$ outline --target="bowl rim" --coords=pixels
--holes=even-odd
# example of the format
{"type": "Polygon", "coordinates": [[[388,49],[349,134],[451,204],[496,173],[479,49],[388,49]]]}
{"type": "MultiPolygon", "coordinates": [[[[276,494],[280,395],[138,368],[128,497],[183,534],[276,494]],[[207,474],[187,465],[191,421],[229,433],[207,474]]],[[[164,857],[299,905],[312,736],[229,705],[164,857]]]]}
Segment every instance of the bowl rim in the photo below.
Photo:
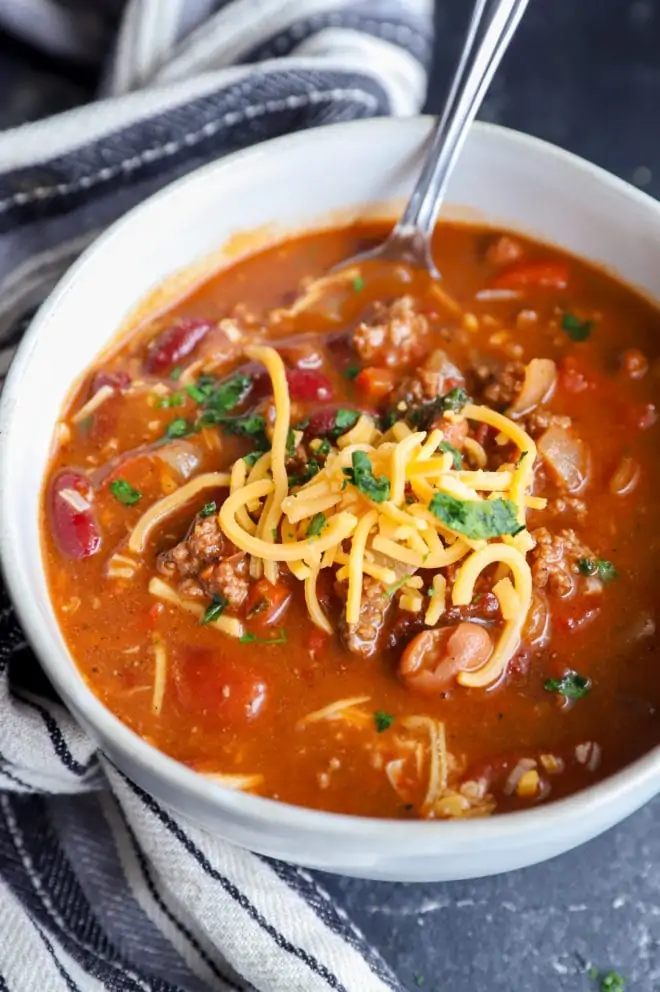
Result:
{"type": "MultiPolygon", "coordinates": [[[[218,813],[227,812],[253,825],[268,824],[268,834],[293,829],[304,834],[372,842],[404,840],[422,845],[416,851],[481,841],[506,842],[538,829],[566,831],[568,824],[618,805],[626,814],[642,803],[634,797],[660,791],[660,744],[614,774],[567,797],[524,810],[499,814],[495,817],[437,821],[376,818],[318,810],[229,789],[211,781],[146,742],[103,705],[86,684],[65,644],[66,664],[58,658],[58,650],[40,622],[32,604],[28,577],[21,563],[21,545],[18,528],[11,528],[8,455],[12,436],[24,428],[13,420],[12,411],[21,383],[45,330],[66,294],[81,290],[89,260],[126,234],[147,210],[185,192],[188,188],[261,157],[299,148],[311,140],[335,143],[350,139],[352,130],[406,132],[423,139],[434,121],[429,115],[409,118],[374,118],[331,125],[284,136],[233,153],[190,172],[141,202],[108,227],[75,261],[40,308],[23,337],[12,362],[0,398],[0,559],[7,586],[26,637],[65,704],[70,698],[95,730],[146,772],[166,782],[176,792],[178,809],[189,799],[212,805],[218,813]]],[[[549,161],[556,160],[590,175],[595,181],[656,214],[660,228],[660,203],[642,191],[588,161],[536,137],[498,125],[479,122],[473,130],[498,143],[508,144],[521,154],[533,149],[549,161]]]]}

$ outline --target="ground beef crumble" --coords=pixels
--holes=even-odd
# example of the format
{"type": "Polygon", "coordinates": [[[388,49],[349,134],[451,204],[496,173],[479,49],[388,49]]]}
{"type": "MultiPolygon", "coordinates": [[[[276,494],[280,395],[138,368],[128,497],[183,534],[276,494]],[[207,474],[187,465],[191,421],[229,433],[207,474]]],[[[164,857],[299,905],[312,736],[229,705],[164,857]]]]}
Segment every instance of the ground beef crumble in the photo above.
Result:
{"type": "Polygon", "coordinates": [[[525,374],[525,364],[518,361],[511,361],[505,363],[498,368],[494,368],[485,362],[476,366],[473,370],[473,374],[477,382],[481,397],[486,404],[498,409],[503,410],[511,406],[521,390],[525,374]]]}
{"type": "Polygon", "coordinates": [[[429,325],[425,316],[415,311],[413,297],[404,296],[387,305],[380,303],[374,304],[373,313],[369,320],[361,321],[354,334],[353,345],[360,359],[366,364],[371,365],[386,366],[394,368],[410,364],[419,359],[426,349],[429,330],[429,325]]]}
{"type": "Polygon", "coordinates": [[[386,616],[392,604],[392,600],[381,583],[372,577],[367,575],[364,577],[359,621],[354,624],[348,624],[343,616],[339,627],[341,639],[350,652],[365,658],[371,657],[378,649],[380,636],[385,624],[386,616]]]}
{"type": "Polygon", "coordinates": [[[427,357],[421,366],[416,369],[413,374],[404,377],[399,385],[390,396],[390,404],[396,407],[403,401],[408,409],[430,401],[446,394],[455,388],[464,386],[464,379],[460,371],[451,361],[445,352],[440,349],[435,349],[427,357]]]}
{"type": "Polygon", "coordinates": [[[550,593],[563,597],[570,596],[574,591],[581,576],[578,565],[580,559],[595,559],[596,555],[580,541],[573,529],[563,529],[555,533],[551,532],[546,527],[541,527],[531,533],[537,545],[530,553],[533,584],[539,589],[547,589],[550,593]]]}
{"type": "Polygon", "coordinates": [[[184,540],[158,556],[157,567],[160,573],[170,579],[178,580],[178,589],[182,596],[208,599],[218,596],[227,599],[229,609],[235,612],[241,607],[248,593],[249,581],[246,555],[238,550],[222,534],[215,514],[204,517],[197,514],[184,540]]]}

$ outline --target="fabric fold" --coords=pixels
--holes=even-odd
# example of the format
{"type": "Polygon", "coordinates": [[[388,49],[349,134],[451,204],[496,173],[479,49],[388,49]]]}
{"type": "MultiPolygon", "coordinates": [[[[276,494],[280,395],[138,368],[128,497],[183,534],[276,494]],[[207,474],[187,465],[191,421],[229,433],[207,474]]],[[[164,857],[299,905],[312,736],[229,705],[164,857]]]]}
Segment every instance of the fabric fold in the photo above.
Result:
{"type": "MultiPolygon", "coordinates": [[[[0,0],[0,25],[53,54],[97,65],[100,81],[97,101],[0,135],[0,383],[33,312],[79,253],[109,224],[147,196],[183,174],[222,155],[294,131],[368,116],[417,113],[424,99],[431,44],[432,0],[130,0],[125,5],[117,0],[0,0]]],[[[134,992],[207,992],[255,990],[262,992],[383,992],[402,988],[388,967],[311,871],[274,862],[231,846],[177,819],[114,768],[42,683],[4,588],[0,588],[0,979],[1,992],[134,992]]]]}

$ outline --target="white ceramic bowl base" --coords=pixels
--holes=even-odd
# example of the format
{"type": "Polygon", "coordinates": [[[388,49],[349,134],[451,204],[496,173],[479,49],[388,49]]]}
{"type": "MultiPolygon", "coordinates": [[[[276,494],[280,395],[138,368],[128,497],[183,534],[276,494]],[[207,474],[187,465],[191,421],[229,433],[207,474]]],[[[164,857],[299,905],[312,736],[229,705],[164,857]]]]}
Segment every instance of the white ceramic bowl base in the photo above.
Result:
{"type": "MultiPolygon", "coordinates": [[[[546,859],[591,838],[628,815],[660,790],[660,748],[612,778],[569,798],[524,812],[465,822],[405,822],[363,819],[315,812],[221,789],[148,746],[104,708],[82,682],[63,642],[49,600],[42,563],[38,527],[39,494],[50,451],[53,427],[72,384],[114,335],[138,302],[171,274],[211,254],[236,233],[274,224],[281,232],[303,230],[360,215],[365,204],[391,204],[380,212],[389,217],[408,191],[418,170],[430,119],[382,119],[317,130],[278,140],[220,161],[174,184],[115,224],[68,273],[34,321],[22,345],[5,388],[0,411],[0,545],[5,573],[27,634],[58,691],[83,726],[118,767],[161,802],[230,841],[271,856],[322,869],[373,878],[412,881],[466,878],[506,871],[546,859]]],[[[548,145],[496,127],[480,125],[473,129],[449,189],[447,214],[523,231],[604,265],[651,296],[660,298],[660,206],[653,200],[599,170],[548,145]]]]}

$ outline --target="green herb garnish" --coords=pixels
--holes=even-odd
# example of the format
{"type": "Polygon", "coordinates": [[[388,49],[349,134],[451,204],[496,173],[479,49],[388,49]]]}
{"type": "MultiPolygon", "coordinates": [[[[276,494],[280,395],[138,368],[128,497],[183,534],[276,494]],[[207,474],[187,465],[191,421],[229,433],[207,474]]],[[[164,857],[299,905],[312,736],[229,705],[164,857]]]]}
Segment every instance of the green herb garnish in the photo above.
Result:
{"type": "Polygon", "coordinates": [[[203,427],[214,423],[218,424],[229,434],[252,439],[257,447],[265,451],[269,447],[266,435],[266,421],[264,417],[258,414],[247,414],[243,416],[227,417],[212,410],[207,410],[201,417],[199,422],[203,427]]]}
{"type": "Polygon", "coordinates": [[[319,444],[315,449],[317,453],[323,456],[327,456],[331,450],[331,445],[329,441],[325,438],[321,439],[319,444]]]}
{"type": "Polygon", "coordinates": [[[303,471],[297,474],[288,475],[289,486],[294,487],[301,486],[312,479],[321,469],[321,464],[314,458],[310,458],[305,465],[303,471]]]}
{"type": "Polygon", "coordinates": [[[410,573],[405,575],[399,580],[391,585],[386,587],[385,590],[386,595],[390,598],[412,577],[412,573],[410,573]]]}
{"type": "Polygon", "coordinates": [[[519,468],[524,460],[528,455],[530,451],[522,451],[519,455],[515,463],[515,468],[519,468]]]}
{"type": "Polygon", "coordinates": [[[613,971],[610,971],[600,978],[600,986],[601,992],[624,992],[626,984],[625,978],[621,975],[613,971]]]}
{"type": "Polygon", "coordinates": [[[450,453],[452,456],[454,469],[459,470],[463,468],[463,458],[461,453],[452,445],[449,442],[441,441],[437,449],[444,453],[450,453]]]}
{"type": "Polygon", "coordinates": [[[361,493],[375,502],[380,503],[390,498],[390,484],[387,478],[383,476],[376,478],[373,474],[372,464],[367,454],[362,451],[355,451],[352,455],[352,468],[344,468],[343,473],[351,484],[355,486],[361,493]]]}
{"type": "Polygon", "coordinates": [[[444,493],[436,493],[429,504],[430,511],[449,528],[472,539],[481,539],[518,534],[523,528],[517,518],[517,507],[513,502],[499,498],[487,501],[464,501],[444,493]]]}
{"type": "Polygon", "coordinates": [[[248,467],[253,467],[256,462],[261,458],[264,453],[263,451],[252,451],[242,457],[244,461],[248,467]]]}
{"type": "Polygon", "coordinates": [[[126,480],[120,478],[111,482],[109,488],[115,498],[122,504],[128,506],[132,506],[138,503],[142,497],[142,493],[130,485],[126,480]]]}
{"type": "Polygon", "coordinates": [[[580,675],[573,671],[569,671],[560,679],[553,678],[549,679],[544,682],[544,689],[549,692],[557,693],[570,700],[578,700],[584,697],[589,693],[591,686],[591,681],[586,677],[580,675]]]}
{"type": "Polygon", "coordinates": [[[287,637],[284,629],[280,629],[279,634],[271,638],[261,638],[249,631],[240,637],[239,642],[244,644],[253,643],[272,645],[283,644],[287,642],[287,637]]]}
{"type": "Polygon", "coordinates": [[[169,439],[175,439],[183,437],[191,433],[194,429],[192,425],[184,418],[179,417],[171,421],[167,426],[165,430],[165,436],[169,439]]]}
{"type": "Polygon", "coordinates": [[[160,398],[156,404],[156,408],[168,408],[182,406],[185,402],[185,398],[182,392],[174,392],[169,395],[160,398]]]}
{"type": "Polygon", "coordinates": [[[352,428],[357,422],[360,416],[358,411],[342,408],[336,411],[334,427],[329,431],[330,436],[334,437],[338,437],[352,428]]]}
{"type": "Polygon", "coordinates": [[[289,428],[287,435],[286,444],[286,453],[287,457],[291,458],[295,457],[296,445],[295,433],[293,428],[289,428]]]}
{"type": "Polygon", "coordinates": [[[228,604],[228,598],[221,596],[214,596],[212,601],[205,610],[200,620],[200,625],[206,625],[217,620],[222,615],[228,604]]]}
{"type": "Polygon", "coordinates": [[[393,723],[395,719],[394,715],[388,713],[384,711],[379,710],[374,712],[374,721],[377,732],[382,733],[388,729],[393,723]]]}
{"type": "Polygon", "coordinates": [[[178,381],[183,371],[181,366],[177,365],[172,370],[170,374],[170,379],[174,381],[178,381]]]}
{"type": "Polygon", "coordinates": [[[361,366],[357,365],[351,365],[345,369],[343,373],[344,377],[350,380],[355,380],[358,375],[362,371],[361,366]]]}
{"type": "Polygon", "coordinates": [[[461,387],[456,387],[444,395],[422,404],[409,412],[406,419],[414,426],[428,426],[436,416],[449,412],[459,413],[468,402],[469,398],[465,389],[461,387]]]}
{"type": "Polygon", "coordinates": [[[358,276],[354,278],[352,285],[355,292],[359,292],[364,288],[365,284],[364,278],[362,276],[358,276]]]}
{"type": "Polygon", "coordinates": [[[323,512],[317,512],[312,518],[308,526],[306,533],[307,538],[318,536],[326,525],[327,519],[323,512]]]}
{"type": "Polygon", "coordinates": [[[573,314],[567,313],[563,313],[561,321],[561,327],[574,342],[582,342],[587,340],[590,336],[594,321],[582,320],[573,314]]]}
{"type": "Polygon", "coordinates": [[[395,410],[388,410],[382,414],[380,418],[381,430],[384,432],[390,429],[397,420],[397,414],[395,410]]]}
{"type": "Polygon", "coordinates": [[[581,574],[587,576],[591,576],[598,575],[605,584],[618,577],[618,572],[614,565],[610,561],[601,559],[589,559],[583,558],[578,560],[578,569],[581,574]]]}
{"type": "Polygon", "coordinates": [[[214,514],[217,510],[217,506],[215,501],[210,501],[205,504],[200,510],[199,514],[201,518],[205,518],[210,516],[214,514]]]}

